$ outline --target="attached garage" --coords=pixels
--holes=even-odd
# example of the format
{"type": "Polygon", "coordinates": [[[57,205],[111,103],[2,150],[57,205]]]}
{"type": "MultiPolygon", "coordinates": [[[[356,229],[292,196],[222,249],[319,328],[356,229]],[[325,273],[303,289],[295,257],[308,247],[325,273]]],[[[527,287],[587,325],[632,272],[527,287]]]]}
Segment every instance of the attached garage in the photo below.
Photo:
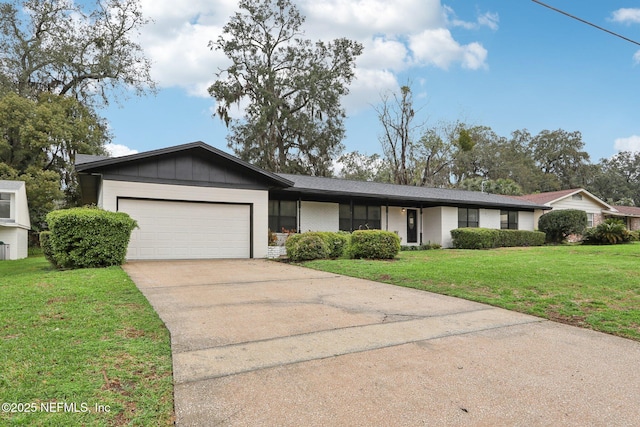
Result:
{"type": "Polygon", "coordinates": [[[134,260],[163,259],[202,259],[225,258],[252,258],[251,234],[251,205],[239,204],[192,202],[120,198],[118,202],[118,210],[127,213],[138,222],[138,228],[133,231],[127,254],[127,259],[134,260]]]}
{"type": "Polygon", "coordinates": [[[127,253],[127,260],[203,259],[222,258],[263,258],[267,256],[268,238],[268,199],[270,189],[292,186],[293,182],[263,170],[201,142],[195,142],[164,149],[114,158],[79,155],[75,162],[79,175],[83,204],[95,204],[107,210],[125,212],[138,222],[138,228],[133,231],[127,253]]]}

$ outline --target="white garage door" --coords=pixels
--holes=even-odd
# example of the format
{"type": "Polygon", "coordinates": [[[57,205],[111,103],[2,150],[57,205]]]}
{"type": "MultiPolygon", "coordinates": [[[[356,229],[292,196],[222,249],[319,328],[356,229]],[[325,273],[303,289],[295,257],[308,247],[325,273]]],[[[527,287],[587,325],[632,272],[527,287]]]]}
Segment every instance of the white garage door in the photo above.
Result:
{"type": "Polygon", "coordinates": [[[152,259],[199,259],[222,258],[250,258],[250,206],[244,205],[127,199],[119,199],[118,210],[127,213],[138,222],[138,228],[133,231],[127,253],[127,259],[135,260],[152,259]]]}

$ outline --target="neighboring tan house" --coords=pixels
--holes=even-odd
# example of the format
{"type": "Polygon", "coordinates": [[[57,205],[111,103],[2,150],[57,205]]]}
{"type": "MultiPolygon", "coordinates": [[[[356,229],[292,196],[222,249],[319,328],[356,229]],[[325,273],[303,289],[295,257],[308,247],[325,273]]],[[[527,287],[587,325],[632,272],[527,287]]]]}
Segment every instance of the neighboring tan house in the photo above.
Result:
{"type": "MultiPolygon", "coordinates": [[[[608,204],[594,195],[583,189],[570,189],[558,191],[532,194],[514,197],[520,200],[525,200],[535,203],[544,205],[554,210],[573,209],[581,210],[587,212],[588,227],[594,227],[601,223],[608,218],[614,218],[622,220],[626,225],[629,230],[640,230],[640,208],[636,207],[618,206],[608,204]]],[[[538,220],[545,211],[535,211],[535,223],[537,228],[538,220]]]]}
{"type": "Polygon", "coordinates": [[[632,231],[640,230],[640,207],[619,206],[615,205],[611,211],[605,212],[605,216],[611,218],[615,218],[621,220],[626,223],[627,228],[632,231]]]}
{"type": "Polygon", "coordinates": [[[128,259],[257,258],[267,257],[269,231],[349,231],[368,228],[397,232],[403,245],[418,245],[422,243],[437,243],[445,247],[452,246],[451,230],[461,227],[476,227],[534,230],[534,211],[549,209],[539,204],[497,195],[468,191],[407,186],[296,175],[276,174],[261,169],[202,142],[188,144],[115,158],[78,155],[76,163],[84,203],[94,203],[107,210],[127,212],[138,222],[139,228],[133,231],[127,254],[128,259]]]}
{"type": "MultiPolygon", "coordinates": [[[[584,189],[573,189],[550,192],[539,193],[521,196],[516,196],[517,199],[530,201],[530,202],[547,206],[554,210],[562,210],[573,209],[585,211],[587,213],[588,227],[593,227],[598,225],[605,219],[603,211],[610,211],[614,208],[584,189]]],[[[540,210],[535,212],[535,223],[537,229],[538,220],[545,212],[540,210]]]]}
{"type": "Polygon", "coordinates": [[[21,181],[14,181],[0,180],[0,243],[0,260],[14,260],[28,257],[28,233],[31,227],[27,199],[25,183],[21,181]]]}

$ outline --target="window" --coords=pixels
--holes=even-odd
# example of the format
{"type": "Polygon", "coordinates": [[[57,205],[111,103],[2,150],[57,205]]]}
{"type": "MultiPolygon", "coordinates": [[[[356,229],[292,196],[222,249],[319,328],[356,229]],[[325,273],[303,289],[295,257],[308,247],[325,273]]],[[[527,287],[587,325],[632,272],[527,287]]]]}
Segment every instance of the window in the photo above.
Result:
{"type": "Polygon", "coordinates": [[[339,230],[344,231],[351,232],[351,204],[339,204],[339,230]]]}
{"type": "Polygon", "coordinates": [[[472,227],[476,228],[479,227],[479,209],[463,208],[458,208],[458,228],[465,228],[472,227]]]}
{"type": "Polygon", "coordinates": [[[277,233],[282,232],[283,229],[297,231],[297,201],[277,200],[269,200],[269,229],[272,231],[277,233]]]}
{"type": "Polygon", "coordinates": [[[574,194],[573,196],[572,194],[572,199],[575,200],[579,200],[579,201],[583,199],[582,196],[583,195],[578,194],[574,194]]]}
{"type": "Polygon", "coordinates": [[[10,204],[11,194],[9,193],[0,193],[0,218],[7,219],[11,218],[11,213],[10,204]]]}
{"type": "Polygon", "coordinates": [[[587,227],[592,228],[590,227],[594,227],[594,214],[592,213],[587,213],[587,227]]]}
{"type": "Polygon", "coordinates": [[[353,213],[351,210],[351,204],[340,204],[339,209],[339,229],[342,231],[349,231],[361,229],[381,229],[381,206],[357,205],[353,205],[353,213]]]}
{"type": "Polygon", "coordinates": [[[508,211],[504,210],[500,212],[501,224],[501,229],[507,229],[518,230],[518,211],[508,211]]]}

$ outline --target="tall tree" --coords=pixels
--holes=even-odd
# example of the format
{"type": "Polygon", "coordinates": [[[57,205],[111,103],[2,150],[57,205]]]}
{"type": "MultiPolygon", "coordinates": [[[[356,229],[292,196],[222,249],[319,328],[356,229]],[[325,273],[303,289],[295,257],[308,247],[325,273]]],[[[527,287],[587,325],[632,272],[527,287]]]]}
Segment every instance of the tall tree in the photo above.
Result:
{"type": "Polygon", "coordinates": [[[636,206],[640,206],[640,152],[623,151],[609,158],[605,158],[601,160],[598,166],[600,168],[599,173],[595,173],[592,183],[588,189],[601,198],[617,204],[628,204],[628,199],[632,199],[636,206]]]}
{"type": "Polygon", "coordinates": [[[218,73],[218,79],[208,90],[217,102],[217,114],[231,129],[228,144],[240,158],[268,170],[279,172],[303,172],[319,175],[330,175],[331,162],[343,149],[341,142],[344,135],[343,121],[345,113],[340,104],[341,97],[348,93],[348,85],[354,77],[355,58],[363,51],[359,43],[343,38],[327,43],[305,39],[302,30],[304,18],[290,0],[239,0],[239,10],[223,28],[223,34],[215,41],[208,43],[211,49],[222,50],[233,64],[218,73]],[[232,119],[230,110],[234,104],[246,105],[243,120],[232,119]]]}
{"type": "Polygon", "coordinates": [[[363,154],[357,151],[353,151],[342,155],[338,160],[339,171],[336,175],[340,178],[365,181],[387,182],[389,180],[387,168],[378,154],[369,155],[363,154]]]}
{"type": "Polygon", "coordinates": [[[382,95],[382,103],[375,108],[382,127],[382,133],[379,138],[383,152],[390,165],[393,177],[393,183],[407,185],[415,183],[414,171],[412,167],[411,157],[415,147],[416,134],[421,125],[415,123],[416,112],[413,106],[413,98],[410,86],[406,85],[401,87],[399,94],[393,94],[393,100],[386,94],[382,95]]]}
{"type": "Polygon", "coordinates": [[[0,93],[10,91],[35,100],[44,92],[60,95],[71,95],[85,104],[95,104],[108,101],[118,89],[123,92],[135,89],[139,94],[155,87],[150,75],[150,61],[144,57],[141,47],[132,39],[147,21],[141,13],[139,0],[99,0],[89,13],[71,0],[13,0],[0,4],[0,93]]]}
{"type": "Polygon", "coordinates": [[[60,188],[62,187],[68,203],[73,204],[78,198],[77,178],[73,168],[76,153],[97,154],[104,154],[104,143],[110,139],[105,123],[91,110],[73,98],[43,93],[37,101],[24,98],[14,93],[10,93],[0,98],[0,179],[21,179],[26,181],[32,217],[37,229],[48,211],[52,208],[55,201],[62,202],[60,188]],[[51,179],[55,181],[58,192],[51,191],[51,179]],[[47,200],[43,194],[57,198],[47,200]]]}
{"type": "Polygon", "coordinates": [[[554,131],[543,130],[531,140],[530,144],[532,156],[538,168],[543,174],[544,179],[540,184],[540,191],[548,191],[584,187],[588,176],[588,166],[590,162],[589,154],[584,149],[581,133],[577,131],[569,132],[559,129],[554,131]]]}

